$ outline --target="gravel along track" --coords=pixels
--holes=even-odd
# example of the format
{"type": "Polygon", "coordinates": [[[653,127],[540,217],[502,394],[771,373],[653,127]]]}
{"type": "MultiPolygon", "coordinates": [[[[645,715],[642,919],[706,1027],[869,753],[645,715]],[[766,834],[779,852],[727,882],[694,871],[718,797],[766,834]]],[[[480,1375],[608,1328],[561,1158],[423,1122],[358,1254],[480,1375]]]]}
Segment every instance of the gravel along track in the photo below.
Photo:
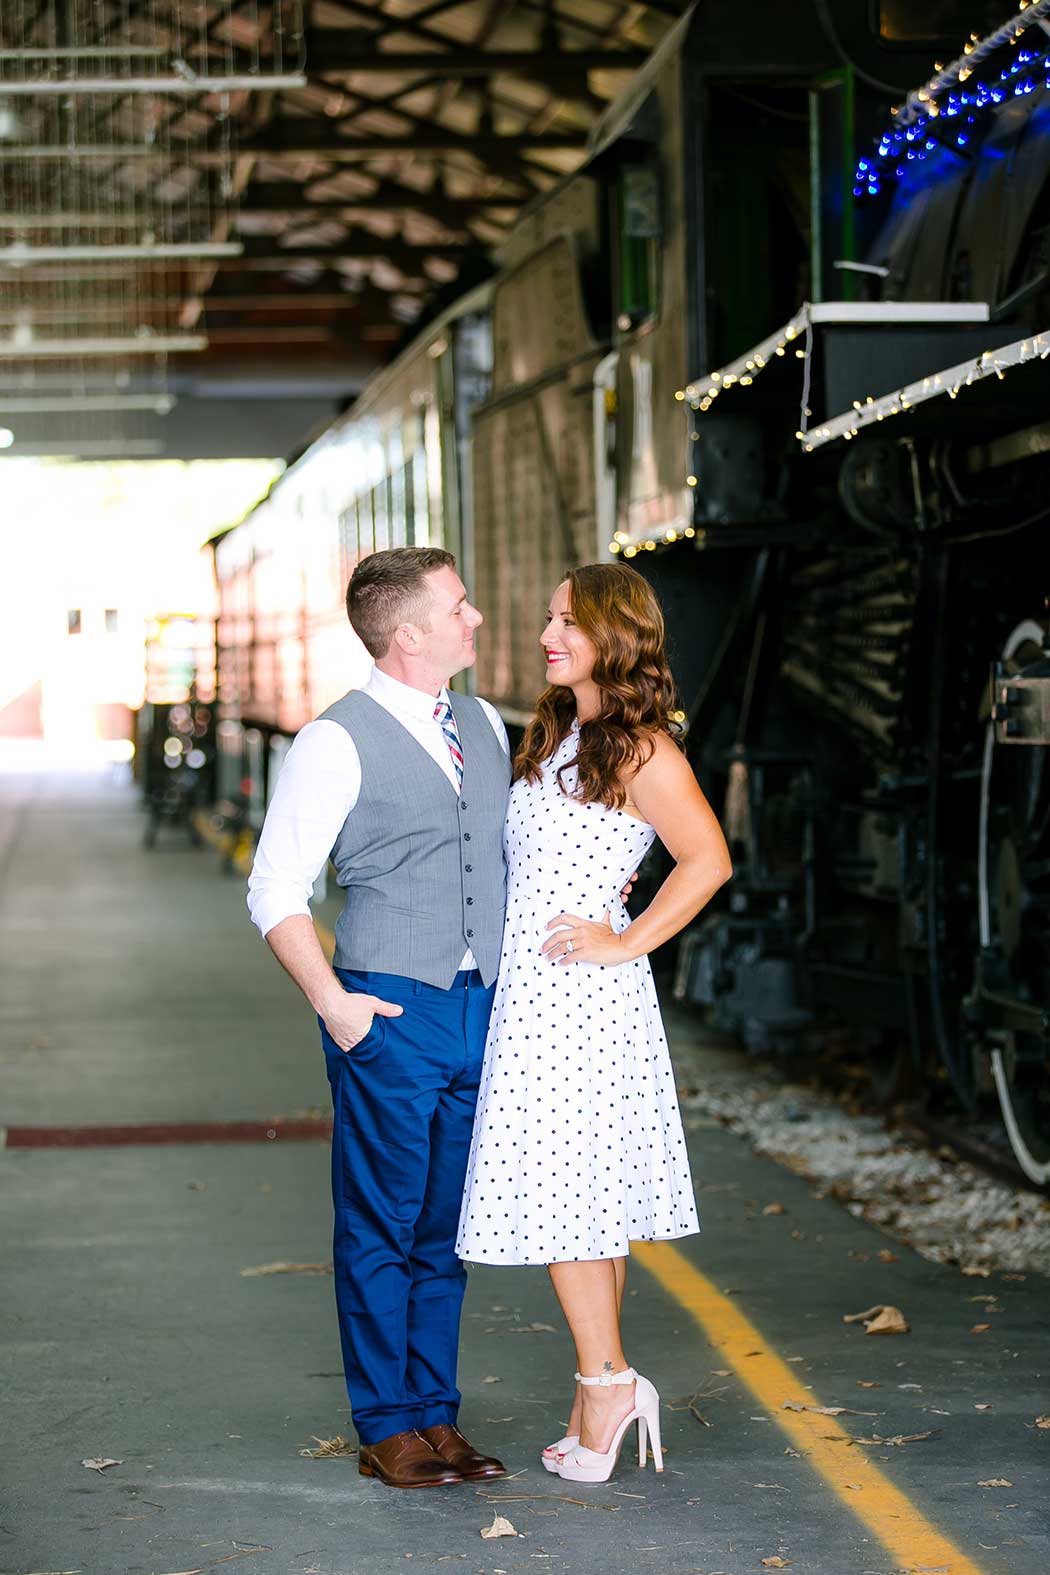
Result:
{"type": "Polygon", "coordinates": [[[976,1278],[995,1271],[1050,1273],[1050,1199],[1041,1194],[1012,1186],[959,1159],[946,1144],[933,1152],[919,1130],[884,1117],[855,1112],[832,1092],[784,1081],[776,1073],[739,1054],[698,1043],[696,1024],[678,1017],[671,1036],[679,1071],[679,1092],[687,1129],[713,1120],[749,1141],[754,1152],[767,1156],[814,1183],[815,1191],[839,1198],[854,1216],[865,1219],[934,1262],[956,1265],[976,1278]]]}

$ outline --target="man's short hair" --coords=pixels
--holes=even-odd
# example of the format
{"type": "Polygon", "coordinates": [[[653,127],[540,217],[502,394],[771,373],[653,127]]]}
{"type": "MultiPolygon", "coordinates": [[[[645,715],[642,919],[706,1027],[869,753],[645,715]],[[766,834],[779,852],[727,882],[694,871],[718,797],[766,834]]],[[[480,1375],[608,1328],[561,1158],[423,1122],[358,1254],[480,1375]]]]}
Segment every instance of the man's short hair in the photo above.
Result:
{"type": "Polygon", "coordinates": [[[428,574],[445,567],[455,569],[456,561],[452,553],[436,547],[404,547],[378,551],[362,559],[355,569],[347,588],[346,603],[350,623],[370,654],[375,658],[385,657],[397,627],[407,621],[427,629],[431,597],[425,581],[428,574]]]}

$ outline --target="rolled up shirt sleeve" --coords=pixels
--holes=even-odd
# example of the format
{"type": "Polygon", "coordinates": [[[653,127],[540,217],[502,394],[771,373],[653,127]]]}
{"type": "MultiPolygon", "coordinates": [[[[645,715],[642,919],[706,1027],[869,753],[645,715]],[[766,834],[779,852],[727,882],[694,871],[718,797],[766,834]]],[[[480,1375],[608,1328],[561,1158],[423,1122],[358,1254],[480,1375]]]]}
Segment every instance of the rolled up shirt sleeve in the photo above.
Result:
{"type": "Polygon", "coordinates": [[[325,719],[309,723],[296,737],[281,767],[276,788],[265,818],[248,883],[247,901],[251,919],[263,936],[284,919],[296,915],[310,916],[309,900],[343,824],[358,800],[361,781],[360,757],[351,737],[342,725],[325,719]]]}

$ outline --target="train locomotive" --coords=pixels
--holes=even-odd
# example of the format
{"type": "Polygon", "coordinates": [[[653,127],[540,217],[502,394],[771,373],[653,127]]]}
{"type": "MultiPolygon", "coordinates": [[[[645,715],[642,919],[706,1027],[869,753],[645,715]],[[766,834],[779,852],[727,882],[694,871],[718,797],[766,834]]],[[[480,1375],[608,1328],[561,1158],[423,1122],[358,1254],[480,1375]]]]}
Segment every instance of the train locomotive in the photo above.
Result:
{"type": "Polygon", "coordinates": [[[949,1091],[966,1112],[995,1100],[1017,1162],[1035,1185],[1050,1181],[1050,551],[1050,36],[1050,0],[1035,0],[1015,17],[878,0],[868,9],[822,0],[792,8],[712,2],[689,11],[594,129],[586,163],[523,212],[494,259],[492,275],[434,318],[239,524],[216,540],[219,781],[247,781],[257,821],[290,736],[368,668],[341,611],[345,582],[359,556],[388,545],[439,542],[452,548],[488,621],[472,683],[521,726],[543,681],[536,642],[548,594],[570,564],[620,553],[650,578],[664,601],[691,762],[726,824],[737,873],[720,904],[680,940],[674,990],[754,1050],[792,1052],[817,1025],[841,1021],[868,1055],[873,1086],[887,1100],[916,1084],[949,1091]]]}

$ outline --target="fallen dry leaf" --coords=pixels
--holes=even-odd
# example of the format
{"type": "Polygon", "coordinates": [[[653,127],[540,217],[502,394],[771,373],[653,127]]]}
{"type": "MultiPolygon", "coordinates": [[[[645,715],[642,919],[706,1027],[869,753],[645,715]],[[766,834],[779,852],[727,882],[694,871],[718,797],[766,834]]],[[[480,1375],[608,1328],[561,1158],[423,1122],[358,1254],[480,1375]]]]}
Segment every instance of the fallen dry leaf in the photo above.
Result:
{"type": "Polygon", "coordinates": [[[768,1204],[763,1208],[762,1212],[764,1216],[784,1215],[786,1211],[784,1205],[778,1202],[773,1202],[768,1204]]]}
{"type": "Polygon", "coordinates": [[[863,1416],[876,1416],[880,1413],[864,1412],[858,1411],[843,1407],[826,1407],[797,1402],[787,1401],[782,1403],[782,1408],[798,1412],[810,1412],[816,1414],[835,1417],[845,1414],[863,1416]]]}
{"type": "Polygon", "coordinates": [[[511,1327],[504,1332],[512,1334],[518,1334],[544,1332],[557,1333],[555,1327],[545,1323],[531,1323],[527,1325],[520,1325],[511,1327]]]}
{"type": "Polygon", "coordinates": [[[480,1535],[488,1540],[503,1537],[515,1537],[519,1535],[510,1521],[495,1512],[492,1525],[481,1529],[480,1535]]]}
{"type": "Polygon", "coordinates": [[[97,1457],[90,1457],[82,1460],[81,1464],[85,1467],[96,1471],[100,1473],[108,1468],[122,1464],[124,1461],[111,1458],[97,1457]]]}
{"type": "Polygon", "coordinates": [[[970,1332],[973,1334],[977,1334],[986,1332],[990,1330],[992,1326],[988,1323],[980,1323],[973,1326],[970,1332]]]}
{"type": "Polygon", "coordinates": [[[279,1261],[250,1267],[242,1268],[240,1272],[241,1277],[256,1277],[283,1273],[306,1274],[330,1274],[334,1271],[331,1263],[302,1263],[279,1261]]]}
{"type": "Polygon", "coordinates": [[[843,1322],[847,1323],[864,1322],[867,1335],[884,1334],[901,1334],[909,1332],[909,1326],[900,1309],[889,1305],[878,1304],[855,1315],[843,1315],[843,1322]]]}
{"type": "Polygon", "coordinates": [[[494,1384],[502,1381],[500,1377],[496,1376],[487,1376],[481,1381],[485,1384],[494,1384]]]}
{"type": "Polygon", "coordinates": [[[991,1403],[974,1403],[974,1409],[982,1412],[991,1409],[991,1403]]]}
{"type": "Polygon", "coordinates": [[[877,1255],[880,1261],[886,1263],[891,1263],[899,1261],[898,1256],[888,1249],[881,1249],[877,1255]]]}
{"type": "Polygon", "coordinates": [[[978,1482],[979,1486],[986,1488],[1012,1487],[1013,1483],[1009,1480],[1001,1477],[978,1482]]]}
{"type": "Polygon", "coordinates": [[[870,1388],[881,1387],[880,1383],[872,1381],[857,1380],[857,1387],[870,1388]]]}
{"type": "Polygon", "coordinates": [[[768,1568],[784,1569],[791,1566],[792,1561],[783,1559],[779,1555],[763,1558],[761,1561],[762,1565],[768,1568]]]}
{"type": "Polygon", "coordinates": [[[896,1435],[888,1437],[874,1435],[870,1438],[858,1438],[851,1440],[855,1444],[879,1445],[895,1447],[918,1441],[925,1441],[938,1435],[941,1431],[940,1428],[912,1435],[896,1435]]]}
{"type": "Polygon", "coordinates": [[[712,1370],[713,1375],[721,1377],[731,1376],[732,1374],[731,1370],[726,1370],[712,1370]]]}
{"type": "Polygon", "coordinates": [[[1050,1429],[1050,1414],[1037,1417],[1034,1424],[1036,1428],[1043,1429],[1050,1429]]]}
{"type": "Polygon", "coordinates": [[[966,1276],[988,1278],[991,1272],[987,1267],[976,1265],[967,1265],[963,1267],[961,1272],[966,1276]]]}
{"type": "Polygon", "coordinates": [[[322,1439],[314,1435],[314,1441],[318,1448],[304,1448],[299,1451],[299,1456],[303,1458],[320,1459],[352,1456],[358,1453],[357,1447],[350,1444],[348,1440],[341,1435],[337,1435],[329,1439],[322,1439]]]}

